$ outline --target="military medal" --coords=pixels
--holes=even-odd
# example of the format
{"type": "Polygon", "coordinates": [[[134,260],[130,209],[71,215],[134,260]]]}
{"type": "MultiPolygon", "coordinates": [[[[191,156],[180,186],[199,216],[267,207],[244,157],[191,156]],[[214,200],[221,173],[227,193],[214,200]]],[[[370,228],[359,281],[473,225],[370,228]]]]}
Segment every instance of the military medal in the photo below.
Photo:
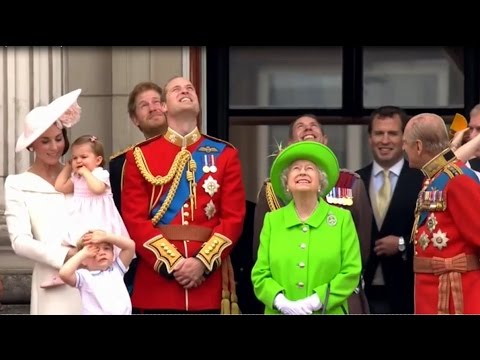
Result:
{"type": "Polygon", "coordinates": [[[427,247],[430,241],[426,233],[423,232],[419,239],[419,243],[422,249],[425,250],[427,247]]]}
{"type": "Polygon", "coordinates": [[[212,200],[210,200],[207,204],[204,209],[206,215],[209,220],[213,217],[216,211],[215,205],[214,204],[212,200]]]}
{"type": "Polygon", "coordinates": [[[212,196],[217,192],[220,186],[216,180],[210,175],[205,181],[203,185],[202,186],[209,195],[212,196]]]}
{"type": "Polygon", "coordinates": [[[338,204],[344,206],[346,203],[344,188],[340,188],[339,186],[338,191],[338,204]]]}
{"type": "Polygon", "coordinates": [[[435,213],[431,213],[428,218],[427,221],[427,226],[430,232],[433,232],[435,229],[438,223],[436,218],[434,214],[435,213]]]}
{"type": "Polygon", "coordinates": [[[212,165],[210,167],[210,172],[212,173],[216,173],[217,171],[217,167],[215,165],[215,158],[213,154],[211,154],[211,161],[212,165]]]}
{"type": "Polygon", "coordinates": [[[332,204],[338,204],[337,193],[337,188],[335,187],[333,187],[332,191],[332,195],[331,200],[332,204]]]}
{"type": "Polygon", "coordinates": [[[348,188],[346,190],[346,194],[345,205],[350,206],[354,205],[353,204],[353,198],[352,189],[348,188]]]}
{"type": "Polygon", "coordinates": [[[440,250],[445,247],[447,246],[447,242],[449,241],[449,238],[447,237],[445,232],[443,232],[439,229],[437,232],[432,234],[432,238],[431,240],[434,246],[440,250]]]}
{"type": "Polygon", "coordinates": [[[209,163],[208,156],[209,155],[204,155],[204,165],[202,169],[204,173],[215,173],[217,172],[217,168],[215,165],[215,159],[213,153],[212,155],[211,153],[210,158],[211,161],[209,163]],[[211,165],[208,164],[212,163],[211,164],[211,165]]]}
{"type": "Polygon", "coordinates": [[[208,165],[208,160],[207,155],[204,155],[204,165],[202,169],[204,173],[209,173],[210,171],[210,167],[208,165]]]}

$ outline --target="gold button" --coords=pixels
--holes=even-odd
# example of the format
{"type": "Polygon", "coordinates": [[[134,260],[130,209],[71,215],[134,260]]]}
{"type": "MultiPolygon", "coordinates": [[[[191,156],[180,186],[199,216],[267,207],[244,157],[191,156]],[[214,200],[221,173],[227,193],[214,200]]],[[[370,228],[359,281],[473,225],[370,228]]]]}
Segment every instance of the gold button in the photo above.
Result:
{"type": "Polygon", "coordinates": [[[189,216],[189,212],[185,212],[183,213],[185,217],[186,215],[188,217],[189,216]]]}
{"type": "Polygon", "coordinates": [[[189,222],[185,220],[184,222],[183,220],[183,225],[188,225],[189,223],[189,222]]]}
{"type": "Polygon", "coordinates": [[[188,202],[187,204],[186,202],[183,206],[184,208],[188,208],[189,206],[188,202]]]}

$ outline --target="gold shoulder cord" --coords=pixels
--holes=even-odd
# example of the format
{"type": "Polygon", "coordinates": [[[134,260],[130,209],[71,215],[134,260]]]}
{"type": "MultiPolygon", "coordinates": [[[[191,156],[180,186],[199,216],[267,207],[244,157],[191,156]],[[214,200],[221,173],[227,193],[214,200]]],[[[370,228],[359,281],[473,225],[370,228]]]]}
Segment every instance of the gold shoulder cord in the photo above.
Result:
{"type": "Polygon", "coordinates": [[[134,158],[139,171],[147,182],[154,186],[162,186],[173,180],[172,184],[165,199],[165,200],[158,211],[151,220],[154,226],[158,223],[163,216],[170,205],[176,192],[184,169],[188,162],[187,179],[190,184],[190,200],[192,209],[196,209],[196,187],[195,178],[196,164],[192,157],[191,153],[187,150],[183,149],[177,154],[169,171],[166,176],[154,176],[150,171],[140,148],[136,147],[133,152],[134,158]]]}
{"type": "Polygon", "coordinates": [[[271,212],[272,211],[278,209],[281,207],[279,202],[273,190],[273,188],[270,181],[268,181],[266,185],[266,199],[271,212]]]}

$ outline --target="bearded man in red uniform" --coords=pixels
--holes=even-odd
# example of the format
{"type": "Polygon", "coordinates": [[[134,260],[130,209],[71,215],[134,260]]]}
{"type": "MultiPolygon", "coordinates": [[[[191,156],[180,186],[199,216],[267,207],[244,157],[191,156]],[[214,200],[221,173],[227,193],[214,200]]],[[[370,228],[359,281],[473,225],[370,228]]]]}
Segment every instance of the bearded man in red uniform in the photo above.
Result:
{"type": "Polygon", "coordinates": [[[480,224],[477,220],[480,201],[480,186],[475,173],[456,157],[449,146],[448,132],[442,118],[434,114],[420,114],[410,119],[406,126],[403,139],[403,148],[408,157],[410,166],[421,169],[425,176],[424,185],[418,197],[412,236],[415,250],[414,262],[415,284],[415,314],[480,314],[480,265],[479,260],[480,238],[480,224]]]}
{"type": "Polygon", "coordinates": [[[197,127],[197,119],[200,108],[195,88],[189,80],[176,76],[166,84],[162,96],[162,104],[169,126],[164,136],[147,140],[137,145],[127,153],[122,194],[122,215],[131,237],[135,241],[138,264],[132,295],[132,305],[136,313],[220,313],[222,299],[229,295],[232,284],[225,286],[225,281],[232,280],[229,254],[242,232],[245,213],[245,192],[242,180],[242,172],[237,150],[229,143],[200,133],[197,127]]]}

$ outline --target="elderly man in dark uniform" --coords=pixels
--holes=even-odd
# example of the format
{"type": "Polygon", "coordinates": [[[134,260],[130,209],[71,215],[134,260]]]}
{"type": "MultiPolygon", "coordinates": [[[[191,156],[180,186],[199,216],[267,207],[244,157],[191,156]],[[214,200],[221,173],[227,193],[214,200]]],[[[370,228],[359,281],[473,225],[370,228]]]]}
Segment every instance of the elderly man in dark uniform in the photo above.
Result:
{"type": "MultiPolygon", "coordinates": [[[[161,101],[162,89],[156,84],[152,82],[141,82],[135,86],[129,95],[128,104],[128,114],[133,124],[138,127],[147,139],[163,135],[167,128],[166,119],[161,108],[161,101]]],[[[110,182],[115,204],[121,214],[121,193],[126,152],[134,146],[130,146],[125,149],[111,156],[109,163],[110,182]]],[[[127,287],[131,294],[136,267],[136,259],[134,259],[130,265],[129,269],[124,278],[127,287]]]]}
{"type": "MultiPolygon", "coordinates": [[[[351,211],[359,238],[362,258],[362,264],[365,265],[370,251],[370,244],[372,211],[364,184],[359,175],[346,169],[341,169],[339,178],[335,186],[326,197],[326,201],[331,204],[345,208],[351,211]]],[[[285,205],[274,195],[269,178],[267,179],[260,190],[255,211],[253,249],[254,260],[256,260],[259,243],[260,232],[263,225],[263,221],[266,213],[285,205]]],[[[294,143],[299,141],[310,140],[320,142],[326,146],[328,139],[315,115],[308,114],[300,117],[290,124],[289,135],[289,143],[294,143]]],[[[363,287],[363,279],[348,300],[349,314],[365,314],[369,313],[368,304],[363,287]]]]}

